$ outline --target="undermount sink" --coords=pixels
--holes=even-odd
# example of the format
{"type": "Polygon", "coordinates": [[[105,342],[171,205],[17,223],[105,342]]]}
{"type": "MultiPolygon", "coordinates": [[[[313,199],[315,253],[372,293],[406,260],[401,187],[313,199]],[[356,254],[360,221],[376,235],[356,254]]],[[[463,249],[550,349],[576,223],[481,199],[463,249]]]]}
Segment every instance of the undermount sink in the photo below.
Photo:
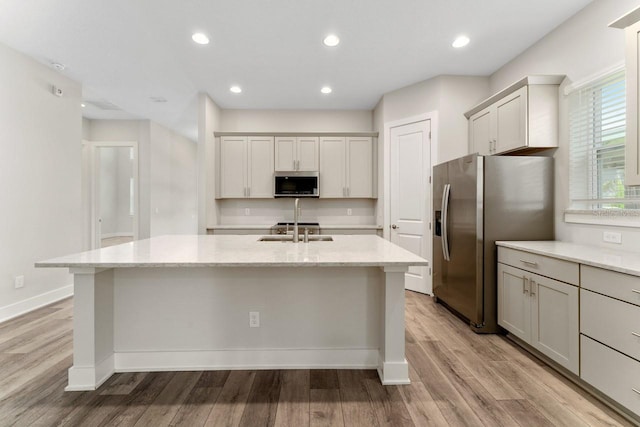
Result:
{"type": "MultiPolygon", "coordinates": [[[[293,242],[293,235],[267,235],[265,236],[261,236],[257,241],[266,242],[293,242]]],[[[308,242],[327,241],[333,241],[332,236],[314,235],[308,237],[308,242]]],[[[301,235],[299,243],[303,243],[303,238],[301,235]]]]}

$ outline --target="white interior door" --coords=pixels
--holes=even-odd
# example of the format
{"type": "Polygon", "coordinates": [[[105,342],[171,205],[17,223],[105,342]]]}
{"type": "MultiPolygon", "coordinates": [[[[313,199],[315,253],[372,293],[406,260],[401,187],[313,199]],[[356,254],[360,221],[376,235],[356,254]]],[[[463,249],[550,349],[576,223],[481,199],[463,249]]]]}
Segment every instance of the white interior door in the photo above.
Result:
{"type": "Polygon", "coordinates": [[[91,184],[90,188],[91,210],[91,247],[95,249],[110,245],[138,239],[138,155],[137,142],[88,142],[91,152],[91,184]]]}
{"type": "MultiPolygon", "coordinates": [[[[431,186],[430,182],[431,166],[431,142],[430,137],[431,123],[430,119],[390,128],[390,152],[391,156],[390,169],[390,221],[391,225],[390,240],[394,243],[426,259],[431,261],[431,234],[430,230],[431,212],[431,186]]],[[[405,285],[407,289],[427,294],[432,294],[432,284],[430,272],[430,267],[411,267],[405,277],[405,285]]]]}

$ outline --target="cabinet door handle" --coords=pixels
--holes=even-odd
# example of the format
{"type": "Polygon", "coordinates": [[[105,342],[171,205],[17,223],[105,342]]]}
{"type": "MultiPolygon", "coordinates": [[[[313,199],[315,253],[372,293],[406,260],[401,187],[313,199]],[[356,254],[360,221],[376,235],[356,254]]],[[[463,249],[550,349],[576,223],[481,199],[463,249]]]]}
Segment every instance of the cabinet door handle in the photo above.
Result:
{"type": "Polygon", "coordinates": [[[523,290],[523,294],[527,294],[528,292],[528,285],[529,279],[525,278],[523,278],[523,287],[522,285],[523,290]]]}
{"type": "Polygon", "coordinates": [[[247,196],[250,197],[250,187],[248,187],[247,190],[247,196]]]}
{"type": "Polygon", "coordinates": [[[637,388],[632,388],[632,392],[633,391],[638,394],[640,394],[640,390],[636,389],[637,388]]]}
{"type": "Polygon", "coordinates": [[[632,335],[636,337],[640,338],[640,334],[635,332],[631,332],[632,335]]]}
{"type": "Polygon", "coordinates": [[[635,293],[640,294],[640,290],[632,289],[632,292],[635,293]]]}
{"type": "Polygon", "coordinates": [[[538,263],[537,262],[527,261],[522,259],[518,260],[523,263],[528,265],[537,267],[538,265],[538,263]]]}
{"type": "Polygon", "coordinates": [[[537,293],[534,290],[537,285],[535,281],[532,279],[530,279],[530,295],[533,296],[537,293]]]}
{"type": "Polygon", "coordinates": [[[350,187],[347,187],[347,197],[350,197],[350,187]]]}

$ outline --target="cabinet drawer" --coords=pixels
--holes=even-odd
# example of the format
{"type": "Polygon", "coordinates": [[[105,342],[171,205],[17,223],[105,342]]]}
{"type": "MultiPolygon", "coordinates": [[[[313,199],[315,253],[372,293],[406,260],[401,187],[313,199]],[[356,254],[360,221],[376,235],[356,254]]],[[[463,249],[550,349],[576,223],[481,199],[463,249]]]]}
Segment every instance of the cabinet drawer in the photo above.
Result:
{"type": "Polygon", "coordinates": [[[587,337],[582,334],[581,339],[581,378],[616,401],[636,414],[640,416],[640,363],[587,337]]]}
{"type": "Polygon", "coordinates": [[[579,283],[579,265],[573,262],[562,260],[518,250],[502,247],[498,247],[498,261],[527,271],[535,273],[557,280],[572,284],[577,286],[579,283]]]}
{"type": "Polygon", "coordinates": [[[640,306],[640,277],[621,273],[589,266],[582,265],[581,270],[582,278],[581,287],[631,303],[640,306]]]}
{"type": "Polygon", "coordinates": [[[595,293],[581,288],[580,295],[580,307],[581,311],[580,322],[580,332],[640,361],[640,307],[595,293]]]}

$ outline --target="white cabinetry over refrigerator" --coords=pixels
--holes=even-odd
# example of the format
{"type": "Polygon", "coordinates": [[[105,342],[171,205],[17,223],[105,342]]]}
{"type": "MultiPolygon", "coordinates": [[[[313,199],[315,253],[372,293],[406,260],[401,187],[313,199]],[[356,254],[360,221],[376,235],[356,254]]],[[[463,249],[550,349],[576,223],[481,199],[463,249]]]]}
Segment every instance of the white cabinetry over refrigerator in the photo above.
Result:
{"type": "Polygon", "coordinates": [[[558,146],[558,87],[564,76],[528,76],[484,101],[469,111],[465,115],[469,120],[469,135],[470,153],[476,152],[482,155],[493,155],[533,149],[553,148],[558,146]]]}

